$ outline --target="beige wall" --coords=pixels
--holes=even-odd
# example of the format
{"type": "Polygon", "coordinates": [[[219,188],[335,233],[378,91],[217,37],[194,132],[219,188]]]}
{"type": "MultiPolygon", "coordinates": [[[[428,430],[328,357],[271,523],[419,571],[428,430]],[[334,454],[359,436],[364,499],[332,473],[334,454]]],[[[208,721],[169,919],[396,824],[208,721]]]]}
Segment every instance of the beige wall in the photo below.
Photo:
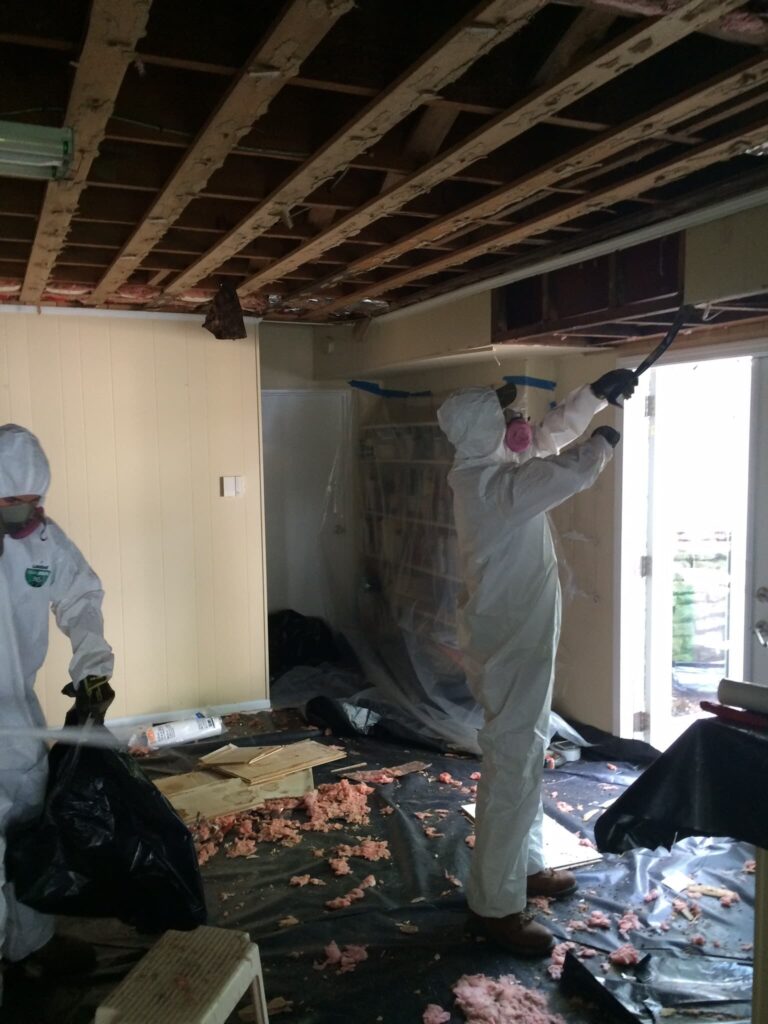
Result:
{"type": "Polygon", "coordinates": [[[768,206],[763,206],[690,229],[686,233],[686,250],[685,293],[686,301],[695,303],[736,297],[768,289],[768,206]]]}
{"type": "MultiPolygon", "coordinates": [[[[21,314],[0,315],[0,421],[17,421],[38,433],[52,464],[53,481],[46,507],[85,553],[104,583],[106,635],[116,652],[114,717],[261,700],[268,694],[264,618],[264,569],[257,341],[253,327],[244,341],[216,341],[194,321],[129,317],[21,314]],[[219,498],[220,475],[245,475],[247,492],[241,498],[219,498]]],[[[60,720],[65,704],[58,691],[67,680],[68,644],[53,626],[49,656],[37,686],[50,721],[60,720]]]]}

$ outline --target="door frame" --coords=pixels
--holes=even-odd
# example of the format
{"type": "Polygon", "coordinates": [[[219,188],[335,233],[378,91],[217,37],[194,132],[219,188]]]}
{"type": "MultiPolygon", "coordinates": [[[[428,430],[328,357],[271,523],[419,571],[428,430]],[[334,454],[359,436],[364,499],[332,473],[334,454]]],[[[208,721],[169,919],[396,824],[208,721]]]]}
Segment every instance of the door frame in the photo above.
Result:
{"type": "MultiPolygon", "coordinates": [[[[647,740],[647,734],[634,733],[633,716],[636,711],[636,695],[628,691],[622,671],[622,575],[624,480],[624,463],[623,444],[617,447],[616,481],[614,507],[615,540],[614,545],[614,558],[613,673],[613,733],[620,737],[647,740]]],[[[702,345],[669,350],[658,362],[658,367],[739,357],[768,357],[768,329],[765,335],[743,340],[715,342],[702,345]]],[[[758,424],[759,408],[758,378],[753,375],[750,435],[748,512],[747,537],[753,536],[756,512],[755,473],[757,462],[756,428],[758,424]]],[[[751,642],[752,616],[748,608],[745,618],[745,674],[752,666],[752,649],[751,642]]],[[[622,356],[619,350],[616,362],[617,368],[634,368],[647,352],[643,350],[622,356]]],[[[752,594],[753,578],[748,562],[746,585],[748,595],[752,594]]]]}

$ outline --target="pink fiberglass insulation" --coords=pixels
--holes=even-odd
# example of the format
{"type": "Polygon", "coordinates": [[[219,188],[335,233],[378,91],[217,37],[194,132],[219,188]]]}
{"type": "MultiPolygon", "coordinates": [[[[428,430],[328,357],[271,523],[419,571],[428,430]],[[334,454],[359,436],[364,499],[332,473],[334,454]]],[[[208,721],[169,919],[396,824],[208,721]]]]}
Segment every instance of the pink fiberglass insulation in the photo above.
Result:
{"type": "Polygon", "coordinates": [[[659,891],[654,888],[647,893],[644,898],[644,903],[651,903],[656,901],[659,897],[659,891]]]}
{"type": "Polygon", "coordinates": [[[465,843],[470,849],[474,849],[476,844],[476,836],[474,833],[465,837],[465,843]]]}
{"type": "Polygon", "coordinates": [[[596,849],[594,842],[589,838],[587,837],[583,837],[578,840],[580,846],[587,847],[592,849],[596,849]]]}
{"type": "Polygon", "coordinates": [[[434,826],[425,826],[423,830],[426,837],[430,839],[434,839],[444,837],[444,833],[439,833],[434,826]]]}
{"type": "Polygon", "coordinates": [[[567,941],[555,945],[551,954],[551,960],[547,970],[549,974],[553,979],[558,980],[561,976],[567,952],[577,950],[577,944],[573,942],[567,941]]]}
{"type": "Polygon", "coordinates": [[[378,861],[384,859],[390,859],[391,855],[389,850],[387,841],[378,841],[370,839],[364,839],[361,843],[355,846],[345,845],[339,846],[336,851],[338,856],[342,858],[357,857],[372,861],[378,861]]]}
{"type": "Polygon", "coordinates": [[[341,950],[336,942],[332,941],[324,950],[327,959],[322,963],[315,965],[316,969],[321,970],[328,966],[338,967],[338,973],[345,973],[355,970],[358,964],[368,959],[367,947],[360,945],[347,945],[341,950]]]}
{"type": "Polygon", "coordinates": [[[556,802],[556,808],[560,811],[564,813],[569,813],[573,811],[573,806],[566,802],[561,800],[556,802]]]}
{"type": "Polygon", "coordinates": [[[691,944],[696,946],[703,947],[706,943],[706,939],[702,934],[697,934],[691,937],[691,944]]]}
{"type": "Polygon", "coordinates": [[[436,1004],[429,1004],[425,1010],[422,1018],[423,1024],[447,1024],[450,1020],[452,1014],[436,1004]]]}
{"type": "Polygon", "coordinates": [[[331,858],[328,863],[335,875],[340,876],[348,875],[352,873],[352,869],[347,860],[346,857],[331,858]]]}
{"type": "Polygon", "coordinates": [[[376,885],[376,880],[373,875],[369,875],[356,887],[349,891],[346,895],[326,901],[325,907],[330,910],[347,909],[352,903],[364,898],[366,888],[372,887],[376,885]]]}
{"type": "Polygon", "coordinates": [[[752,874],[756,872],[756,860],[752,859],[745,862],[743,868],[744,872],[752,874]]]}
{"type": "Polygon", "coordinates": [[[551,916],[552,912],[550,908],[553,898],[545,896],[534,896],[528,898],[528,904],[534,908],[539,912],[551,916]]]}
{"type": "Polygon", "coordinates": [[[511,975],[501,976],[497,980],[483,975],[463,975],[452,988],[457,1003],[469,1024],[564,1024],[563,1017],[550,1013],[546,997],[540,992],[526,988],[511,975]]]}
{"type": "Polygon", "coordinates": [[[611,921],[603,912],[596,910],[591,912],[590,916],[587,921],[588,927],[593,928],[609,929],[611,926],[611,921]]]}
{"type": "Polygon", "coordinates": [[[582,920],[577,919],[573,919],[568,922],[566,926],[565,925],[566,930],[575,931],[583,931],[587,930],[587,924],[582,920]]]}
{"type": "Polygon", "coordinates": [[[294,876],[289,880],[289,885],[296,887],[303,887],[309,884],[316,886],[325,886],[326,884],[323,880],[313,877],[309,874],[305,874],[298,876],[294,876]]]}
{"type": "Polygon", "coordinates": [[[630,944],[625,944],[609,954],[608,960],[613,964],[617,966],[630,966],[639,963],[641,956],[638,950],[630,944]]]}
{"type": "Polygon", "coordinates": [[[637,931],[642,927],[637,915],[632,911],[627,910],[624,914],[618,921],[618,929],[621,935],[625,936],[631,931],[637,931]]]}
{"type": "Polygon", "coordinates": [[[735,903],[740,902],[740,898],[737,893],[729,891],[719,899],[720,904],[724,907],[732,907],[735,903]]]}
{"type": "Polygon", "coordinates": [[[277,798],[268,800],[258,807],[241,813],[224,815],[210,820],[202,819],[190,825],[200,864],[204,864],[223,847],[231,857],[253,855],[254,849],[250,844],[266,842],[292,846],[300,842],[304,831],[326,832],[343,827],[338,823],[332,823],[331,819],[340,819],[354,825],[369,823],[368,795],[374,791],[364,784],[356,785],[344,779],[337,783],[324,784],[301,798],[277,798]],[[300,814],[305,814],[308,820],[302,821],[300,814]]]}
{"type": "Polygon", "coordinates": [[[479,770],[470,774],[470,779],[475,782],[480,780],[482,776],[482,774],[479,770]]]}
{"type": "Polygon", "coordinates": [[[458,782],[452,776],[449,772],[443,772],[438,775],[438,781],[443,784],[454,785],[458,782]]]}

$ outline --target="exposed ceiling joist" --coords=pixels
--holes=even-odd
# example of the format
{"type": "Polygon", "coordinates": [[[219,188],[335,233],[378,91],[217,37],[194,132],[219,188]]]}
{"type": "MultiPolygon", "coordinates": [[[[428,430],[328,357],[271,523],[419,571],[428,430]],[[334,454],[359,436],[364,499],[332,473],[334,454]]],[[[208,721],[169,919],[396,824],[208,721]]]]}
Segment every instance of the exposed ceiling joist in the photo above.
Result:
{"type": "Polygon", "coordinates": [[[136,43],[144,35],[152,0],[94,0],[86,37],[78,62],[63,123],[75,127],[75,151],[71,178],[48,183],[35,237],[21,292],[21,301],[28,304],[37,304],[63,245],[93,161],[96,157],[126,71],[135,58],[136,43]]]}
{"type": "Polygon", "coordinates": [[[231,231],[205,256],[177,278],[167,289],[168,294],[176,295],[214,271],[222,261],[232,256],[281,218],[290,219],[290,211],[324,183],[346,168],[353,158],[370,147],[410,113],[424,104],[425,100],[458,78],[482,56],[521,29],[547,0],[484,0],[428,52],[331,139],[308,161],[300,167],[231,231]]]}
{"type": "MultiPolygon", "coordinates": [[[[240,287],[241,294],[257,291],[272,281],[279,279],[381,218],[397,211],[418,196],[532,128],[545,117],[565,108],[615,78],[739,6],[743,0],[686,0],[678,8],[663,17],[645,21],[605,47],[552,84],[540,88],[399,184],[334,223],[332,227],[288,256],[245,281],[240,287]]],[[[195,282],[187,277],[186,284],[195,282]]]]}
{"type": "Polygon", "coordinates": [[[663,136],[676,125],[710,111],[714,105],[722,105],[746,92],[768,85],[768,56],[759,56],[664,105],[590,142],[476,201],[405,236],[396,242],[350,263],[343,274],[332,275],[315,285],[314,293],[394,260],[409,252],[475,227],[500,214],[514,204],[533,198],[539,193],[582,172],[601,167],[607,159],[636,144],[663,136]]]}
{"type": "Polygon", "coordinates": [[[97,287],[88,298],[88,304],[97,305],[103,302],[125,282],[221,165],[240,140],[267,111],[272,101],[290,77],[297,74],[303,62],[322,40],[333,26],[353,5],[353,0],[293,0],[269,29],[195,139],[158,196],[97,287]]]}
{"type": "Polygon", "coordinates": [[[751,148],[764,142],[768,128],[768,121],[764,118],[746,129],[714,142],[704,144],[686,154],[640,175],[594,192],[529,221],[495,234],[491,237],[455,252],[430,261],[386,280],[339,298],[320,308],[313,308],[312,315],[325,317],[340,309],[344,309],[364,299],[387,293],[419,279],[435,275],[447,268],[461,265],[478,257],[496,253],[501,249],[517,244],[521,241],[548,231],[554,227],[641,195],[650,190],[662,187],[720,161],[728,160],[745,153],[751,148]]]}
{"type": "MultiPolygon", "coordinates": [[[[726,14],[708,27],[706,32],[714,37],[757,47],[765,46],[768,41],[768,24],[759,13],[743,10],[733,15],[726,14]]],[[[637,15],[657,16],[665,13],[668,7],[668,0],[557,0],[557,2],[568,6],[584,8],[602,12],[610,11],[617,15],[639,16],[637,15]]]]}
{"type": "Polygon", "coordinates": [[[580,12],[571,25],[551,51],[534,77],[532,84],[537,86],[548,84],[566,72],[577,60],[585,55],[585,51],[594,50],[616,19],[616,15],[602,10],[587,9],[580,12]]]}

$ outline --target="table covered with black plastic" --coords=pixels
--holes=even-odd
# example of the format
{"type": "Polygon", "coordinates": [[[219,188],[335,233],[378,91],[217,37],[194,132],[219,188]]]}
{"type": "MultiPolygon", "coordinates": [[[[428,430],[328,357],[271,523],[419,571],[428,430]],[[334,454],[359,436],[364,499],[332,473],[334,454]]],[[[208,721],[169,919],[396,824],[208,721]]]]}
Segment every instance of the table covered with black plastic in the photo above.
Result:
{"type": "Polygon", "coordinates": [[[755,909],[753,1024],[768,1024],[768,862],[768,731],[746,728],[713,718],[695,722],[631,785],[599,819],[595,826],[595,838],[599,851],[618,853],[641,847],[652,849],[662,846],[669,848],[677,841],[689,836],[725,836],[755,844],[757,848],[757,887],[755,909]]]}

